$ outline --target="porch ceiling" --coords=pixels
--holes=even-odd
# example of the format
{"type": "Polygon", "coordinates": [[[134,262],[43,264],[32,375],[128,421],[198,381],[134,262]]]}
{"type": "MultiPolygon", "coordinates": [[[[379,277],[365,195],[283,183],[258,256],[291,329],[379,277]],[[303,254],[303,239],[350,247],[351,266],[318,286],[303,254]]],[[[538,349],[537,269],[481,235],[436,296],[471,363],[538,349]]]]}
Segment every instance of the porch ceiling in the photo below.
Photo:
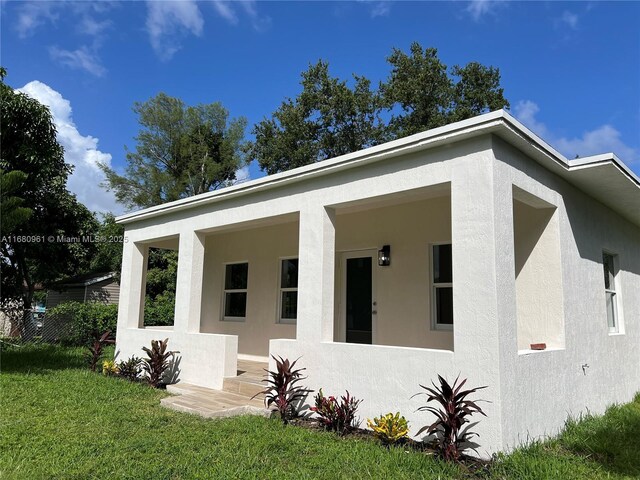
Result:
{"type": "Polygon", "coordinates": [[[249,230],[263,227],[272,226],[290,223],[297,223],[299,220],[299,212],[266,217],[255,220],[212,227],[204,230],[199,230],[198,233],[206,234],[215,234],[249,230]]]}
{"type": "Polygon", "coordinates": [[[421,188],[399,192],[397,193],[368,198],[355,201],[336,204],[329,206],[334,209],[337,215],[348,214],[379,208],[392,206],[441,197],[446,197],[451,195],[451,184],[449,182],[439,184],[421,188]]]}

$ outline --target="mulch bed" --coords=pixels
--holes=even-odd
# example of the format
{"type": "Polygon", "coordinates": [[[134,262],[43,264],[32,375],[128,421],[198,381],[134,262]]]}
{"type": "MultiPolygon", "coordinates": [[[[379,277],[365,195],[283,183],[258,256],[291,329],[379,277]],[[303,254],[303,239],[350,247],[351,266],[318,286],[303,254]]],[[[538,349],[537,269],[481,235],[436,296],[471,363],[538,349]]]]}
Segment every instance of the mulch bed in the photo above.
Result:
{"type": "MultiPolygon", "coordinates": [[[[491,460],[484,460],[469,456],[464,455],[459,462],[467,471],[468,478],[478,478],[481,474],[489,469],[492,462],[491,460]]],[[[387,445],[386,448],[402,448],[406,451],[413,451],[436,457],[438,452],[430,444],[409,438],[405,438],[391,446],[387,445]]],[[[317,420],[309,416],[301,416],[289,421],[289,424],[295,426],[315,431],[326,431],[325,427],[317,420]]],[[[375,438],[374,431],[360,428],[354,428],[339,437],[343,438],[356,439],[366,441],[372,441],[382,445],[379,439],[375,438]]]]}

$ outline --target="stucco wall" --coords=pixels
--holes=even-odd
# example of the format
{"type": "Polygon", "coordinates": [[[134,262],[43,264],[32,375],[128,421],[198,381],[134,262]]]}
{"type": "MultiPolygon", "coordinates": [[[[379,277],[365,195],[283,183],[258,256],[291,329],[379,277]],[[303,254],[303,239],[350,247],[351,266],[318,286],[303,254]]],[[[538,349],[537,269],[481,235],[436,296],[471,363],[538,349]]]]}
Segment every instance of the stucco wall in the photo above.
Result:
{"type": "Polygon", "coordinates": [[[201,332],[238,335],[238,350],[239,354],[267,357],[269,352],[269,338],[295,338],[296,325],[278,323],[278,306],[280,262],[281,257],[298,257],[298,222],[292,222],[266,227],[246,229],[235,232],[210,235],[206,237],[203,287],[201,332]],[[223,321],[222,302],[224,274],[224,264],[233,262],[249,262],[248,274],[247,315],[244,321],[223,321]]]}
{"type": "Polygon", "coordinates": [[[514,254],[516,291],[518,350],[529,350],[531,344],[545,343],[548,348],[563,348],[565,344],[564,329],[562,269],[557,208],[536,208],[514,199],[513,204],[514,230],[514,254]]]}
{"type": "Polygon", "coordinates": [[[494,165],[495,209],[504,260],[497,274],[503,293],[500,298],[500,363],[503,404],[503,441],[505,447],[512,447],[529,439],[557,433],[569,414],[576,415],[582,412],[602,413],[610,403],[629,401],[640,388],[640,252],[640,229],[495,137],[494,149],[497,160],[494,165]],[[565,343],[565,349],[518,355],[517,350],[515,287],[512,276],[514,262],[511,207],[500,199],[509,197],[512,184],[558,206],[560,237],[565,343]],[[618,253],[620,262],[620,300],[624,313],[624,334],[609,334],[606,317],[602,259],[603,249],[618,253]]]}
{"type": "Polygon", "coordinates": [[[373,272],[375,289],[374,296],[377,313],[373,321],[373,343],[380,345],[392,345],[438,349],[453,350],[453,332],[432,330],[431,324],[430,258],[429,251],[430,243],[451,243],[451,194],[447,196],[361,211],[354,213],[336,215],[336,233],[335,318],[334,341],[345,341],[344,311],[344,281],[341,253],[369,249],[377,250],[388,243],[391,247],[391,265],[380,268],[374,258],[373,272]]]}

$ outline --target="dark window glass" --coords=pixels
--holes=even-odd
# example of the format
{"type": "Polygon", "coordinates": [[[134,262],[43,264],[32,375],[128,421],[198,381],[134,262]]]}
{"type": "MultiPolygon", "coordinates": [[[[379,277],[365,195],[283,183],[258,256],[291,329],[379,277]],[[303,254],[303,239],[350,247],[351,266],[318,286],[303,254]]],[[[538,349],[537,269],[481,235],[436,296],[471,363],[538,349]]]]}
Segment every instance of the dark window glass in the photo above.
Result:
{"type": "Polygon", "coordinates": [[[248,269],[248,263],[240,263],[236,264],[230,264],[226,265],[225,284],[225,290],[247,289],[248,269]]]}
{"type": "Polygon", "coordinates": [[[440,287],[436,289],[436,320],[438,324],[453,325],[453,306],[452,287],[440,287]]]}
{"type": "Polygon", "coordinates": [[[247,296],[246,292],[227,292],[225,295],[225,317],[246,317],[246,302],[247,296]]]}
{"type": "Polygon", "coordinates": [[[281,300],[281,319],[297,319],[297,291],[283,291],[281,300]]]}
{"type": "Polygon", "coordinates": [[[446,245],[433,245],[433,276],[434,274],[433,283],[452,283],[452,248],[451,244],[446,245]]]}
{"type": "Polygon", "coordinates": [[[615,290],[614,285],[614,260],[612,255],[604,253],[603,256],[604,278],[605,285],[605,289],[610,290],[615,290]]]}
{"type": "MultiPolygon", "coordinates": [[[[298,284],[298,259],[286,259],[282,260],[281,271],[281,288],[297,288],[298,284]]],[[[288,318],[287,316],[282,318],[288,318]]]]}

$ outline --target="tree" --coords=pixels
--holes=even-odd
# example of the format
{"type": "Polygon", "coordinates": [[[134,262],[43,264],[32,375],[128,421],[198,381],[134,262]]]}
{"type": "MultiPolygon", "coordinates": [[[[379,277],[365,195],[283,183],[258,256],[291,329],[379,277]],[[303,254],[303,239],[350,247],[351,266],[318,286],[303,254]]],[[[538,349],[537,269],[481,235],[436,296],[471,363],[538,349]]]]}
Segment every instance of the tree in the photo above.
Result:
{"type": "Polygon", "coordinates": [[[250,149],[250,157],[258,160],[259,166],[269,174],[305,165],[328,158],[334,157],[374,145],[380,142],[383,132],[379,114],[380,110],[379,99],[376,92],[372,91],[370,81],[364,77],[354,76],[355,85],[351,89],[346,82],[330,76],[328,63],[319,61],[301,74],[302,91],[294,100],[286,99],[274,113],[270,119],[265,119],[254,126],[253,132],[256,138],[250,149]]]}
{"type": "Polygon", "coordinates": [[[118,277],[121,269],[124,233],[124,226],[116,223],[115,216],[111,213],[102,214],[102,221],[99,225],[95,234],[96,251],[91,261],[89,268],[90,272],[117,272],[118,277]]]}
{"type": "Polygon", "coordinates": [[[272,115],[255,125],[253,132],[256,138],[249,151],[251,159],[256,159],[263,170],[271,174],[352,152],[390,140],[509,106],[500,86],[499,69],[472,62],[463,67],[455,66],[450,70],[438,57],[435,48],[424,49],[417,43],[412,43],[409,55],[395,48],[387,59],[392,68],[388,79],[380,84],[377,90],[371,89],[371,82],[364,77],[354,75],[355,85],[351,89],[346,82],[330,76],[327,62],[320,61],[302,73],[302,91],[294,100],[287,98],[272,115]]]}
{"type": "Polygon", "coordinates": [[[2,293],[0,300],[3,308],[18,304],[24,310],[30,309],[36,284],[46,285],[68,275],[72,275],[87,267],[92,254],[93,245],[81,243],[81,238],[96,229],[95,217],[65,188],[67,179],[72,167],[65,163],[63,149],[56,140],[56,130],[48,108],[24,94],[16,92],[3,81],[7,71],[0,69],[0,138],[2,145],[0,156],[0,167],[3,171],[3,183],[8,182],[12,183],[8,192],[3,192],[2,203],[4,209],[8,203],[13,210],[13,224],[9,230],[3,231],[0,241],[0,269],[2,293]],[[19,190],[20,196],[14,196],[19,190]]]}
{"type": "Polygon", "coordinates": [[[6,173],[0,168],[0,190],[2,197],[0,203],[0,231],[4,235],[11,235],[19,226],[27,221],[34,212],[29,208],[22,206],[24,203],[24,199],[16,195],[24,184],[27,176],[24,172],[16,170],[6,173]]]}
{"type": "Polygon", "coordinates": [[[106,187],[114,192],[117,200],[130,208],[151,206],[206,192],[231,184],[236,178],[236,171],[244,165],[243,157],[244,133],[246,122],[245,118],[229,119],[229,112],[218,102],[206,105],[187,106],[179,99],[161,93],[145,102],[135,102],[133,109],[138,116],[141,129],[136,139],[137,143],[135,151],[128,151],[126,172],[121,176],[106,165],[100,165],[107,178],[106,187]]]}
{"type": "Polygon", "coordinates": [[[413,42],[410,48],[410,56],[395,48],[386,60],[393,67],[388,80],[380,85],[385,107],[392,112],[399,109],[399,113],[392,115],[389,125],[392,137],[401,137],[475,116],[486,112],[509,107],[509,102],[503,97],[503,90],[500,86],[500,74],[497,68],[484,66],[476,62],[472,62],[463,67],[454,66],[449,74],[448,67],[439,60],[436,48],[423,49],[419,43],[413,42]],[[452,79],[451,75],[458,78],[457,83],[452,79]]]}

